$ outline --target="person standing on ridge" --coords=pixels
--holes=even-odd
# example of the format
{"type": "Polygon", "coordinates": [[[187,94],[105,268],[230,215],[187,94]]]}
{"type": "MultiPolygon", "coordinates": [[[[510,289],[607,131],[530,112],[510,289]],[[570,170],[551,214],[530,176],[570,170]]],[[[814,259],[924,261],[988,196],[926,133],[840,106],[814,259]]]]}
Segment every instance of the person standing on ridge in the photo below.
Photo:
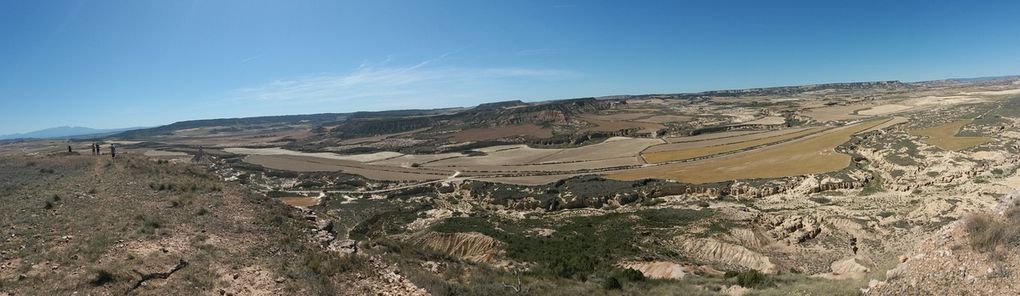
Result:
{"type": "Polygon", "coordinates": [[[68,153],[71,153],[72,152],[72,148],[69,144],[67,147],[68,153]]]}
{"type": "Polygon", "coordinates": [[[113,143],[112,145],[111,143],[110,147],[111,155],[112,158],[115,158],[116,154],[116,148],[113,143]]]}

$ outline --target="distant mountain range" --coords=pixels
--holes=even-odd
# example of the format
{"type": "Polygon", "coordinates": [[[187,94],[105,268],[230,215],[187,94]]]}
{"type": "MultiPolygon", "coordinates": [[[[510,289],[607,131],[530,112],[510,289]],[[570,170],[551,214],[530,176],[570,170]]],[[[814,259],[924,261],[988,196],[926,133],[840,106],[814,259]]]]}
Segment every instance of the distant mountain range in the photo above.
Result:
{"type": "Polygon", "coordinates": [[[62,126],[24,133],[4,135],[0,135],[0,140],[19,139],[38,139],[61,138],[79,138],[98,137],[105,136],[120,132],[143,128],[141,127],[111,129],[96,129],[84,127],[70,126],[62,126]]]}

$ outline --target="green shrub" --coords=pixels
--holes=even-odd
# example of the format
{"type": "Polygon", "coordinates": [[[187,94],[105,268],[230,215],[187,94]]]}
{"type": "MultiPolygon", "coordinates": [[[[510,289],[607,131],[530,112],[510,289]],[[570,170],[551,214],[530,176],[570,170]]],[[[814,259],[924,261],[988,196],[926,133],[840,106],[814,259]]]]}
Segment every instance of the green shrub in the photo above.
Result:
{"type": "Polygon", "coordinates": [[[621,271],[617,276],[618,278],[623,279],[629,282],[636,282],[645,280],[644,274],[639,271],[632,268],[628,268],[621,271]]]}
{"type": "Polygon", "coordinates": [[[623,288],[619,280],[614,277],[608,277],[602,284],[602,288],[608,290],[615,290],[623,288]]]}
{"type": "Polygon", "coordinates": [[[743,287],[751,288],[765,286],[769,285],[770,281],[766,275],[756,270],[751,269],[747,271],[741,272],[735,276],[738,284],[743,287]]]}

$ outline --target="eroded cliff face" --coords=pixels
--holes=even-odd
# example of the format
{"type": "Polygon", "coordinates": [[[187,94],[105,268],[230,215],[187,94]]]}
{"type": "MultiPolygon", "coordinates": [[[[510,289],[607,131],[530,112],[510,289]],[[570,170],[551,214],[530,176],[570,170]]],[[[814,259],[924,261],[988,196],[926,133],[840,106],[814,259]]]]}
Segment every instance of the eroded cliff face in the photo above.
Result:
{"type": "Polygon", "coordinates": [[[478,232],[454,233],[428,232],[410,240],[416,244],[436,251],[445,253],[458,258],[471,261],[489,263],[495,263],[501,258],[504,253],[504,243],[478,232]]]}
{"type": "Polygon", "coordinates": [[[713,239],[692,239],[684,238],[682,239],[677,239],[671,242],[677,249],[681,253],[692,258],[724,266],[758,270],[767,273],[774,273],[778,271],[777,266],[766,256],[739,245],[723,242],[713,239]]]}
{"type": "Polygon", "coordinates": [[[488,126],[499,126],[516,125],[532,123],[563,123],[575,115],[593,113],[610,109],[620,102],[611,100],[598,100],[591,98],[584,99],[565,100],[542,104],[534,104],[504,108],[490,108],[467,111],[459,115],[458,119],[468,122],[477,123],[488,126]]]}

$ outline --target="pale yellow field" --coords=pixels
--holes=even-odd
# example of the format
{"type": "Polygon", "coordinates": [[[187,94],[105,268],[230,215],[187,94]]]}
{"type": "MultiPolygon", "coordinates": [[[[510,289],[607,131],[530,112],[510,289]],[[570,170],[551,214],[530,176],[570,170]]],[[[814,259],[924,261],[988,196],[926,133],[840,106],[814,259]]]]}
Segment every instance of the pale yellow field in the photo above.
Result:
{"type": "Polygon", "coordinates": [[[461,157],[441,160],[429,163],[428,166],[441,167],[486,166],[498,166],[530,163],[561,151],[560,149],[541,149],[531,148],[525,145],[506,145],[502,146],[496,146],[478,150],[488,154],[483,156],[461,157]]]}
{"type": "Polygon", "coordinates": [[[653,123],[657,123],[662,124],[660,123],[677,122],[684,122],[688,121],[693,118],[689,116],[677,115],[657,115],[646,118],[636,120],[634,121],[653,123]]]}
{"type": "Polygon", "coordinates": [[[890,120],[882,124],[865,131],[866,132],[885,129],[896,125],[908,122],[909,120],[908,118],[896,116],[897,117],[894,117],[890,120]]]}
{"type": "Polygon", "coordinates": [[[649,178],[668,179],[697,184],[743,179],[773,178],[797,175],[825,173],[842,169],[849,165],[851,156],[835,152],[834,148],[850,139],[853,134],[870,129],[883,123],[888,119],[874,120],[834,129],[798,140],[760,149],[717,158],[703,160],[687,163],[670,164],[629,170],[608,174],[606,178],[620,180],[636,180],[649,178]]]}
{"type": "Polygon", "coordinates": [[[853,105],[842,106],[838,105],[811,109],[803,112],[804,115],[820,121],[831,121],[848,120],[865,118],[867,116],[856,115],[852,114],[854,111],[871,107],[873,105],[865,104],[855,104],[853,105]]]}
{"type": "Polygon", "coordinates": [[[765,117],[751,121],[741,123],[741,124],[752,125],[780,125],[785,123],[785,118],[776,116],[771,116],[769,117],[765,117]]]}
{"type": "Polygon", "coordinates": [[[461,153],[445,153],[441,154],[407,154],[402,156],[369,162],[370,163],[376,165],[395,166],[408,167],[414,164],[423,164],[444,159],[448,159],[460,157],[465,157],[465,155],[461,153]]]}
{"type": "Polygon", "coordinates": [[[287,155],[304,156],[327,159],[355,161],[358,162],[370,162],[399,157],[405,155],[401,153],[387,151],[364,154],[352,154],[346,155],[327,152],[305,152],[289,150],[281,148],[227,148],[223,150],[230,153],[246,155],[287,155]]]}
{"type": "MultiPolygon", "coordinates": [[[[795,128],[763,132],[759,131],[753,131],[750,133],[735,134],[736,136],[713,138],[703,137],[704,140],[696,141],[680,141],[667,144],[653,146],[643,151],[643,153],[664,152],[680,150],[700,148],[730,144],[762,139],[780,136],[803,131],[810,129],[808,126],[801,128],[795,128]]],[[[721,134],[730,132],[718,133],[721,134]]],[[[706,134],[709,135],[716,135],[714,134],[706,134]]]]}
{"type": "MultiPolygon", "coordinates": [[[[780,142],[808,135],[822,131],[825,128],[817,127],[790,133],[764,138],[733,143],[704,147],[698,147],[665,151],[649,152],[641,154],[647,163],[660,163],[672,161],[689,159],[712,155],[721,153],[737,151],[763,145],[780,142]]],[[[679,144],[670,144],[674,146],[679,144]]]]}
{"type": "Polygon", "coordinates": [[[714,133],[701,134],[692,136],[674,137],[668,137],[663,139],[669,143],[676,143],[693,142],[709,140],[714,139],[734,137],[755,134],[763,132],[759,131],[756,131],[753,130],[749,131],[730,131],[714,133]]]}
{"type": "Polygon", "coordinates": [[[912,106],[903,105],[895,104],[888,104],[884,105],[881,105],[858,111],[857,113],[863,115],[867,115],[871,116],[878,115],[882,115],[907,110],[912,108],[912,106]]]}
{"type": "Polygon", "coordinates": [[[963,120],[958,120],[937,126],[923,129],[913,130],[909,133],[916,135],[926,137],[922,140],[930,144],[945,150],[949,150],[956,151],[972,147],[983,144],[991,140],[991,137],[959,137],[955,136],[962,128],[974,120],[965,119],[963,120]]]}
{"type": "Polygon", "coordinates": [[[428,163],[426,166],[439,167],[471,168],[484,167],[488,170],[492,170],[498,166],[512,167],[514,171],[523,167],[540,168],[545,164],[552,164],[567,163],[566,167],[572,165],[589,167],[599,167],[594,162],[611,160],[612,165],[616,166],[626,162],[632,165],[636,165],[641,163],[637,157],[640,151],[650,146],[664,143],[660,139],[613,137],[601,143],[574,148],[558,149],[546,149],[532,148],[525,145],[508,145],[488,147],[476,150],[487,153],[487,155],[470,157],[466,156],[447,158],[428,163]],[[632,159],[627,162],[623,159],[632,159]]]}
{"type": "Polygon", "coordinates": [[[626,157],[637,157],[642,150],[651,146],[665,143],[661,139],[639,138],[613,137],[601,143],[575,148],[561,149],[557,152],[530,162],[535,164],[540,163],[575,162],[599,160],[626,157]]]}
{"type": "Polygon", "coordinates": [[[544,174],[550,172],[570,172],[582,170],[590,170],[641,165],[642,164],[637,157],[623,157],[619,158],[586,161],[562,163],[532,164],[514,165],[471,165],[434,167],[444,169],[461,171],[467,173],[486,173],[509,172],[513,173],[532,172],[539,174],[544,174]]]}

